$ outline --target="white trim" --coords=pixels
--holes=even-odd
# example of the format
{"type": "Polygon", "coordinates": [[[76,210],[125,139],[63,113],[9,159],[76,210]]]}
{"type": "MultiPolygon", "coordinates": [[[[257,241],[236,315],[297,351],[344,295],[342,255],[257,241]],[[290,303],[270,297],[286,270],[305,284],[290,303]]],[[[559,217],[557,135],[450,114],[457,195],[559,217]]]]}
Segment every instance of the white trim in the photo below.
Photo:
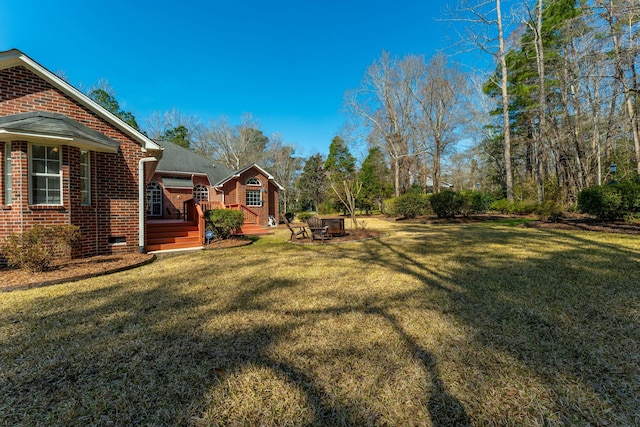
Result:
{"type": "Polygon", "coordinates": [[[55,87],[92,111],[105,120],[141,143],[142,152],[149,150],[158,150],[162,152],[163,148],[116,116],[98,104],[86,95],[57,76],[17,49],[12,49],[8,51],[0,52],[0,69],[4,69],[14,67],[20,65],[24,66],[55,87]]]}
{"type": "Polygon", "coordinates": [[[51,135],[39,133],[8,131],[0,128],[0,141],[25,140],[42,144],[59,144],[72,146],[87,151],[91,151],[111,153],[117,153],[119,148],[120,147],[112,147],[105,144],[99,144],[93,141],[80,138],[56,135],[51,135]]]}
{"type": "Polygon", "coordinates": [[[145,242],[145,201],[146,195],[145,176],[144,165],[148,162],[157,161],[156,157],[147,157],[139,159],[138,170],[138,201],[139,207],[138,211],[139,243],[139,252],[144,253],[146,249],[145,242]]]}
{"type": "Polygon", "coordinates": [[[254,163],[246,167],[225,178],[214,185],[214,188],[219,188],[223,186],[227,182],[235,178],[239,178],[241,174],[245,172],[253,167],[257,168],[261,173],[267,177],[268,181],[276,185],[278,189],[283,191],[286,189],[280,185],[277,181],[275,181],[274,177],[267,172],[259,166],[254,163]]]}
{"type": "MultiPolygon", "coordinates": [[[[63,146],[51,144],[47,145],[28,143],[28,204],[31,206],[64,206],[63,175],[62,161],[63,157],[63,146]],[[33,182],[32,178],[35,176],[43,176],[46,178],[58,176],[59,178],[59,189],[58,189],[60,197],[59,203],[49,203],[46,199],[44,203],[37,203],[34,199],[34,193],[33,182]],[[57,148],[59,153],[58,166],[59,171],[58,174],[40,173],[36,174],[34,171],[33,162],[33,147],[35,146],[50,148],[57,148]]],[[[47,157],[39,160],[49,161],[47,157]]]]}

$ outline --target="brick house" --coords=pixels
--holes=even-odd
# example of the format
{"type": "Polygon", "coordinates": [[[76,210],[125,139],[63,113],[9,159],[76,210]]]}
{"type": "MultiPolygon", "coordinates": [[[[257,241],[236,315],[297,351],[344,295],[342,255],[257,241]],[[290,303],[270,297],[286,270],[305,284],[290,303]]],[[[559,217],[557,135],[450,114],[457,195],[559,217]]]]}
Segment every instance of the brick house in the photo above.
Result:
{"type": "Polygon", "coordinates": [[[239,210],[244,213],[245,223],[236,234],[255,235],[266,233],[269,223],[279,217],[279,191],[283,189],[266,170],[255,164],[249,165],[237,171],[230,169],[171,142],[157,141],[164,149],[162,157],[159,161],[152,178],[146,187],[147,215],[149,230],[148,250],[159,250],[187,248],[202,245],[194,238],[197,233],[194,225],[189,225],[184,222],[194,222],[191,218],[190,208],[196,199],[202,210],[226,208],[239,210]],[[175,235],[168,235],[168,231],[173,231],[175,235]]]}
{"type": "Polygon", "coordinates": [[[80,227],[82,238],[74,256],[87,256],[139,251],[202,246],[204,233],[203,210],[212,207],[226,207],[242,210],[247,223],[241,232],[253,234],[249,226],[265,226],[270,215],[278,218],[278,190],[282,189],[265,170],[253,165],[235,172],[212,163],[190,151],[169,143],[164,143],[168,156],[163,160],[165,148],[130,126],[60,78],[18,50],[0,51],[0,241],[9,234],[22,232],[36,225],[75,225],[80,227]],[[157,224],[159,220],[177,220],[179,215],[181,223],[172,236],[167,224],[157,224]],[[189,234],[189,242],[179,242],[183,233],[189,234]],[[202,203],[194,204],[194,194],[202,203]]]}
{"type": "Polygon", "coordinates": [[[93,101],[81,92],[18,50],[0,51],[0,239],[14,232],[22,232],[35,224],[50,225],[77,225],[81,228],[82,238],[77,257],[144,250],[144,185],[162,154],[162,148],[154,142],[93,101]]]}
{"type": "Polygon", "coordinates": [[[256,225],[267,226],[270,216],[278,219],[278,193],[283,189],[268,172],[254,163],[236,171],[216,163],[185,148],[168,141],[155,141],[164,148],[163,157],[159,161],[154,174],[147,187],[147,214],[149,219],[157,218],[170,219],[183,217],[185,202],[195,198],[205,206],[231,207],[244,205],[257,215],[256,225]]]}

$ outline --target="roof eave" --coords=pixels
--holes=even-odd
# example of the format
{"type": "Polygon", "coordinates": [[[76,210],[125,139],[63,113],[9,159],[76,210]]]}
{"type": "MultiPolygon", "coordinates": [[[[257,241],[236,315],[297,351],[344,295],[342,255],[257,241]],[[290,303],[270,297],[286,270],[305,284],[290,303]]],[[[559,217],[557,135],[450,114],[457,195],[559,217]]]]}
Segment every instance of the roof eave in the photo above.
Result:
{"type": "Polygon", "coordinates": [[[112,146],[81,138],[65,136],[44,134],[40,133],[9,131],[0,129],[0,140],[4,141],[19,140],[27,140],[33,142],[38,142],[48,144],[60,144],[67,145],[98,152],[113,153],[117,153],[119,148],[118,146],[112,146]]]}
{"type": "Polygon", "coordinates": [[[18,49],[11,49],[10,51],[0,52],[0,64],[4,64],[0,69],[21,65],[25,66],[40,77],[75,100],[83,105],[128,135],[140,142],[142,151],[145,152],[150,151],[160,152],[164,149],[150,139],[98,104],[90,98],[59,77],[54,74],[29,57],[18,49]]]}

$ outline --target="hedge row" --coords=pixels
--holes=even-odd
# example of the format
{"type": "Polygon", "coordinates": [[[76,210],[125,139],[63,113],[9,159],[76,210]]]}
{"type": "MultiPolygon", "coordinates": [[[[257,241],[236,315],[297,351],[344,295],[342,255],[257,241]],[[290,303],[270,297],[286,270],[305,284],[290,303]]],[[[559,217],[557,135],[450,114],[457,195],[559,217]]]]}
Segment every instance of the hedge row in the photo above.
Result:
{"type": "Polygon", "coordinates": [[[410,191],[396,198],[386,200],[383,205],[383,211],[387,214],[407,218],[413,218],[419,216],[433,214],[437,215],[439,218],[452,217],[459,215],[467,216],[471,214],[485,213],[488,210],[493,199],[490,194],[474,191],[464,191],[460,192],[444,191],[434,194],[425,194],[414,191],[410,191]]]}
{"type": "Polygon", "coordinates": [[[578,195],[578,208],[581,212],[593,215],[602,220],[619,220],[628,217],[638,216],[640,213],[640,183],[636,181],[622,181],[622,182],[610,184],[602,186],[595,186],[582,190],[578,195]]]}

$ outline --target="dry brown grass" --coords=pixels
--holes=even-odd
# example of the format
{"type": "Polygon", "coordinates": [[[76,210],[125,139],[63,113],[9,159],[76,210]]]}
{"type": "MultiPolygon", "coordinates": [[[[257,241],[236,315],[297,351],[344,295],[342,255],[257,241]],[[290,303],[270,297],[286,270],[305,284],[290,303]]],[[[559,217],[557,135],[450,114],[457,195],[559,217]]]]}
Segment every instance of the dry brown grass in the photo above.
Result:
{"type": "Polygon", "coordinates": [[[0,295],[0,425],[263,425],[632,425],[640,423],[640,286],[640,242],[633,236],[531,229],[497,223],[437,225],[403,224],[369,219],[369,228],[384,229],[390,236],[358,243],[310,246],[285,244],[290,232],[283,231],[243,248],[168,256],[140,269],[68,284],[0,295]]]}

